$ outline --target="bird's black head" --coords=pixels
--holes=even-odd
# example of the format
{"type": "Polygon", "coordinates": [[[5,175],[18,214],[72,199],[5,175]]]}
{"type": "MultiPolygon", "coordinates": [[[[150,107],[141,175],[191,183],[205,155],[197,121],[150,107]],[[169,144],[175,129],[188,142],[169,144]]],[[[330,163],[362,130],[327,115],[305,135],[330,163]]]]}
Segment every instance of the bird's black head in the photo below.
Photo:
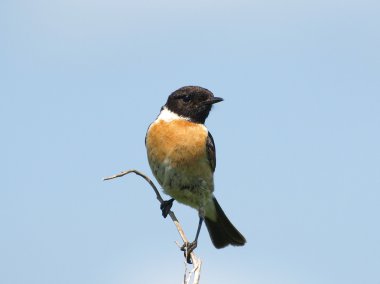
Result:
{"type": "Polygon", "coordinates": [[[170,95],[165,105],[169,110],[175,113],[180,116],[188,118],[192,121],[198,123],[204,123],[209,114],[213,104],[223,101],[223,99],[218,97],[214,97],[213,93],[206,89],[201,87],[195,86],[186,86],[177,90],[170,95]]]}

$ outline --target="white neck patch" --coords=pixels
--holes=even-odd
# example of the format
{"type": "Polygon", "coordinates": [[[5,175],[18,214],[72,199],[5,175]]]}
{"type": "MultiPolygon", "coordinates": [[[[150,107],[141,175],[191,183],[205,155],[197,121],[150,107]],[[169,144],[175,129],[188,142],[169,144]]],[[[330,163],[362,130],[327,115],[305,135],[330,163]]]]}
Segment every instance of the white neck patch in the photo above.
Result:
{"type": "Polygon", "coordinates": [[[184,117],[177,114],[171,111],[165,107],[164,107],[160,113],[157,119],[158,120],[162,120],[166,122],[170,122],[174,120],[189,120],[189,118],[184,117]]]}

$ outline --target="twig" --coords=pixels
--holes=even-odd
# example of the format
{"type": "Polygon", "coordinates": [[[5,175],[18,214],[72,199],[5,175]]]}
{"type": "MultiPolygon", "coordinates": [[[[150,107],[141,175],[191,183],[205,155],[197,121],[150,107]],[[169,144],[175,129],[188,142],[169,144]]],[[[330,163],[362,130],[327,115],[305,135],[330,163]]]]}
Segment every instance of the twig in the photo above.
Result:
{"type": "MultiPolygon", "coordinates": [[[[193,284],[198,284],[199,282],[202,262],[195,254],[194,252],[190,252],[190,257],[192,262],[193,268],[188,274],[188,277],[186,277],[187,271],[187,266],[185,266],[185,271],[184,284],[188,284],[193,274],[193,284]]],[[[104,181],[122,177],[130,173],[134,173],[145,179],[150,185],[153,189],[156,195],[157,200],[161,203],[164,201],[161,196],[159,191],[150,178],[144,174],[136,170],[127,170],[129,171],[124,171],[120,173],[109,177],[103,178],[104,181]]],[[[188,240],[179,222],[174,213],[170,210],[169,215],[176,227],[184,243],[188,243],[188,240]]],[[[185,263],[186,265],[186,260],[185,263]]]]}

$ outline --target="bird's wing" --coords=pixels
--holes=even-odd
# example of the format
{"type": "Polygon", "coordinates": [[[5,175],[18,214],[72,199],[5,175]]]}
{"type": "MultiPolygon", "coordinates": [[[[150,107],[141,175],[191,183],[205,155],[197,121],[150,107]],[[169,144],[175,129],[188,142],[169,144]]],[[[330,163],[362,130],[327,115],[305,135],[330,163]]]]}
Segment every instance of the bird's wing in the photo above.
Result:
{"type": "Polygon", "coordinates": [[[216,163],[216,153],[214,141],[212,136],[210,132],[208,132],[208,135],[206,143],[206,147],[207,157],[211,168],[213,173],[215,171],[216,163]]]}

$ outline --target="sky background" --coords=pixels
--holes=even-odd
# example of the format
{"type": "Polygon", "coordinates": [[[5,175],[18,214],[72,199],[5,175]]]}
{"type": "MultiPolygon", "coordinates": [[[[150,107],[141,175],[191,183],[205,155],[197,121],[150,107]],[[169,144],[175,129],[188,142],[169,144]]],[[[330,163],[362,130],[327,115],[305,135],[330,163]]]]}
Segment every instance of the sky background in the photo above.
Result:
{"type": "MultiPolygon", "coordinates": [[[[274,0],[199,1],[41,0],[2,0],[0,4],[0,158],[0,284],[64,284],[181,283],[184,270],[183,258],[175,243],[180,238],[172,222],[162,218],[157,200],[147,182],[134,175],[106,182],[101,178],[132,168],[151,174],[146,157],[144,139],[148,125],[153,121],[170,93],[183,85],[201,85],[226,101],[215,106],[206,124],[215,139],[217,154],[214,192],[225,212],[249,242],[245,247],[216,250],[203,227],[196,252],[203,261],[201,283],[316,284],[380,284],[380,33],[379,0],[282,1],[274,0]]],[[[173,208],[190,240],[194,237],[198,220],[194,210],[176,203],[173,208]]]]}

